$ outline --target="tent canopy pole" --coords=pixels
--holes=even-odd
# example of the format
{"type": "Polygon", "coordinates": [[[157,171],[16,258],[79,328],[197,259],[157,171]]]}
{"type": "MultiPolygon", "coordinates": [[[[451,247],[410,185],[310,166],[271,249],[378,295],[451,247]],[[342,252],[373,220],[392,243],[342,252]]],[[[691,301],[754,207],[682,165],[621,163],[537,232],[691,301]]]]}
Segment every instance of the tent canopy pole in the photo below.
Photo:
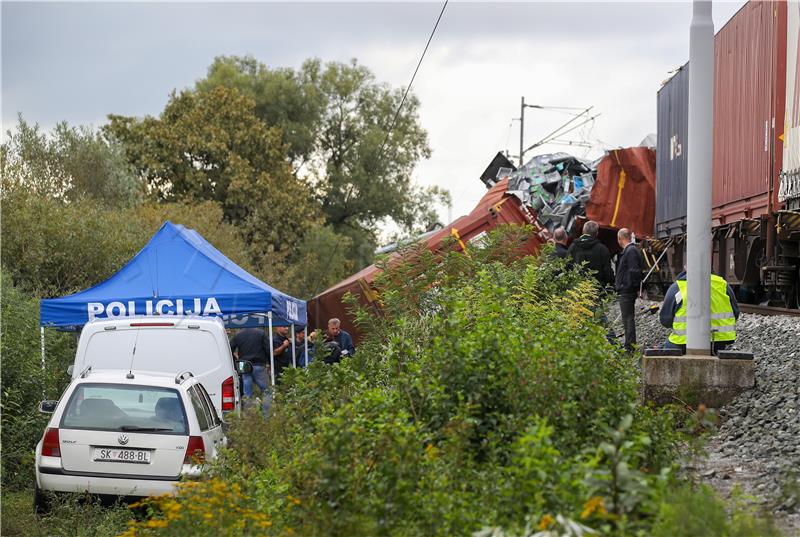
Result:
{"type": "Polygon", "coordinates": [[[270,341],[269,347],[270,357],[270,363],[271,385],[274,386],[275,384],[275,370],[274,351],[272,341],[272,334],[273,330],[272,319],[272,312],[269,312],[267,316],[268,316],[268,326],[270,341]]]}
{"type": "Polygon", "coordinates": [[[293,367],[297,368],[296,359],[295,334],[295,326],[293,323],[291,326],[291,343],[292,357],[292,361],[293,367]]]}
{"type": "Polygon", "coordinates": [[[308,331],[308,327],[306,326],[304,332],[305,330],[304,345],[304,367],[308,367],[308,339],[309,335],[308,331]]]}

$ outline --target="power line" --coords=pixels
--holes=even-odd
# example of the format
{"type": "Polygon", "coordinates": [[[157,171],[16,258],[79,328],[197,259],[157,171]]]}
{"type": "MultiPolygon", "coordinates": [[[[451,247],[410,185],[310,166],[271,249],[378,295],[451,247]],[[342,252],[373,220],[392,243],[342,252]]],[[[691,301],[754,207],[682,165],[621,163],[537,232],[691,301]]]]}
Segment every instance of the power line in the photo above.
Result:
{"type": "Polygon", "coordinates": [[[377,160],[380,160],[387,142],[399,116],[399,114],[410,90],[430,44],[434,36],[449,0],[445,0],[441,10],[416,67],[409,83],[406,89],[389,128],[378,155],[377,160]]]}

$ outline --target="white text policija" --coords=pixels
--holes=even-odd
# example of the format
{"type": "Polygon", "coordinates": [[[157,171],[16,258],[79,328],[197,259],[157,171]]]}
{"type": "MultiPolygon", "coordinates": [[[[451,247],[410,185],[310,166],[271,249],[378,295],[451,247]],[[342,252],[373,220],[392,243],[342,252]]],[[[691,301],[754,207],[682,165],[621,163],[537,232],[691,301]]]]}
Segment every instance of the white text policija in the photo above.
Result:
{"type": "Polygon", "coordinates": [[[139,314],[150,315],[221,315],[222,312],[215,297],[208,297],[203,305],[203,298],[194,298],[191,302],[187,299],[187,305],[191,305],[192,309],[184,309],[184,299],[174,299],[146,300],[143,305],[139,301],[140,310],[137,310],[137,301],[127,301],[127,303],[116,301],[107,304],[99,303],[87,303],[89,321],[104,315],[109,318],[132,316],[139,314]]]}

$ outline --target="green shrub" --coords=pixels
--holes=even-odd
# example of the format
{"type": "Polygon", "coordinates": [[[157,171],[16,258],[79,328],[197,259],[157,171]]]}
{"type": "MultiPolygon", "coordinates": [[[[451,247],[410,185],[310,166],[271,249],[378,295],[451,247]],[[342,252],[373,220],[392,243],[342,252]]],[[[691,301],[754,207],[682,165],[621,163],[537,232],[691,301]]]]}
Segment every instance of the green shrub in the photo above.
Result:
{"type": "Polygon", "coordinates": [[[0,335],[0,352],[2,356],[2,393],[0,397],[2,408],[2,484],[3,488],[28,487],[33,485],[34,448],[43,433],[48,417],[38,412],[38,403],[44,399],[57,399],[69,380],[66,369],[74,360],[75,341],[73,335],[54,331],[47,331],[45,343],[46,349],[46,364],[42,368],[40,348],[39,313],[39,301],[25,294],[15,287],[7,275],[2,273],[0,284],[2,291],[1,309],[2,331],[0,335]]]}
{"type": "Polygon", "coordinates": [[[676,490],[664,498],[660,506],[657,520],[652,529],[652,537],[778,537],[782,534],[777,530],[770,519],[759,515],[753,507],[749,507],[735,495],[730,516],[726,510],[726,506],[714,493],[711,489],[704,485],[696,488],[686,486],[676,490]]]}

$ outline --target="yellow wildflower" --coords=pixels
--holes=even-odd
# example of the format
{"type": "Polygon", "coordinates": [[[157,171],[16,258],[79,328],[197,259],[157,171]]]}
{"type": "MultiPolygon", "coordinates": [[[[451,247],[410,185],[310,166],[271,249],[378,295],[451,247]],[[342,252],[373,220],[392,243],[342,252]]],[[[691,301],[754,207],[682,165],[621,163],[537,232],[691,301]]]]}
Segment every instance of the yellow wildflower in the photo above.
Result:
{"type": "Polygon", "coordinates": [[[607,515],[608,513],[604,505],[604,501],[602,497],[598,496],[594,496],[585,503],[584,508],[580,516],[582,519],[586,519],[595,514],[602,517],[607,515]]]}
{"type": "Polygon", "coordinates": [[[555,522],[555,519],[548,513],[543,516],[540,521],[538,527],[539,530],[545,530],[552,526],[555,522]]]}

